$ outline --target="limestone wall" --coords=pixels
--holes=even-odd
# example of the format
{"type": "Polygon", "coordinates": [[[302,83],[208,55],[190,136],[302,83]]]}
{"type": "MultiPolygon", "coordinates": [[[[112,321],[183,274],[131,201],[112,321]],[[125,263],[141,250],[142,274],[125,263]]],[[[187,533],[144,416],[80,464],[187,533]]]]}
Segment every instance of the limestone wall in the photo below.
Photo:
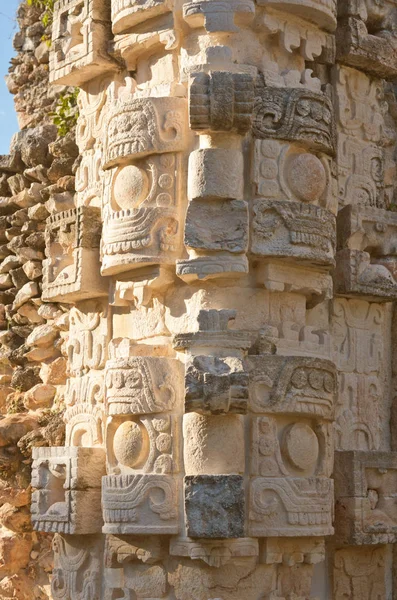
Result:
{"type": "Polygon", "coordinates": [[[62,445],[64,441],[64,392],[67,374],[67,334],[69,326],[69,307],[55,302],[43,303],[42,298],[43,264],[45,256],[45,221],[53,212],[74,207],[75,164],[78,153],[73,131],[61,140],[49,114],[56,109],[58,95],[69,88],[49,85],[49,44],[41,39],[46,33],[41,21],[41,11],[22,2],[18,10],[18,30],[13,41],[16,52],[6,79],[9,89],[15,96],[15,105],[21,130],[12,138],[9,155],[0,157],[0,455],[0,598],[15,598],[19,600],[44,599],[51,597],[49,578],[53,564],[50,535],[33,531],[30,516],[32,446],[62,445]]]}
{"type": "MultiPolygon", "coordinates": [[[[26,478],[32,465],[32,533],[28,533],[27,508],[2,508],[3,537],[13,551],[18,535],[28,548],[16,568],[4,567],[3,587],[32,578],[31,590],[61,600],[391,600],[397,596],[394,544],[397,540],[396,376],[393,303],[397,293],[396,133],[397,15],[393,0],[202,0],[57,0],[48,65],[52,92],[44,92],[47,54],[35,28],[23,18],[17,42],[20,53],[9,80],[23,128],[3,162],[4,259],[0,265],[5,304],[2,343],[5,388],[3,400],[4,493],[28,503],[26,478]],[[53,103],[60,86],[78,86],[80,112],[75,134],[57,140],[55,130],[41,121],[40,97],[53,103]],[[30,93],[36,71],[43,72],[42,95],[30,93]],[[51,590],[44,586],[54,556],[51,590]],[[24,531],[9,528],[24,518],[24,531]]],[[[23,598],[13,590],[6,597],[23,598]]]]}

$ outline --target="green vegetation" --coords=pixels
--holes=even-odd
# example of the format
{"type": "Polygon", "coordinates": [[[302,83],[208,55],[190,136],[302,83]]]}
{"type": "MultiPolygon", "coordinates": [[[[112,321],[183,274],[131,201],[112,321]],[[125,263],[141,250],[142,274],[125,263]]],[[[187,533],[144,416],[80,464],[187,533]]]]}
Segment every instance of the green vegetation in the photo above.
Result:
{"type": "Polygon", "coordinates": [[[45,28],[46,26],[52,25],[53,19],[53,15],[55,0],[26,0],[28,5],[37,7],[43,10],[43,13],[41,17],[41,20],[45,28]]]}
{"type": "Polygon", "coordinates": [[[76,88],[72,91],[68,91],[60,94],[55,112],[50,113],[53,122],[57,127],[59,136],[63,137],[75,127],[78,117],[78,110],[77,99],[79,90],[76,88]]]}

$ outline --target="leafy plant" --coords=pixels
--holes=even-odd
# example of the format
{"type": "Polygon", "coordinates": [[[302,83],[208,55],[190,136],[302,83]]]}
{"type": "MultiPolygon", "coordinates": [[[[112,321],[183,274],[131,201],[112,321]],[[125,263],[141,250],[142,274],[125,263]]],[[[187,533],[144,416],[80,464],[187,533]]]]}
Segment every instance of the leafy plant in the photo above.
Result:
{"type": "Polygon", "coordinates": [[[55,112],[50,113],[53,122],[57,127],[59,137],[63,137],[73,129],[77,122],[78,116],[78,110],[77,99],[79,90],[76,88],[72,91],[61,93],[59,97],[55,112]]]}
{"type": "Polygon", "coordinates": [[[52,25],[53,19],[54,6],[55,0],[26,0],[28,5],[37,7],[43,10],[43,15],[42,13],[41,19],[43,26],[46,27],[52,25]]]}

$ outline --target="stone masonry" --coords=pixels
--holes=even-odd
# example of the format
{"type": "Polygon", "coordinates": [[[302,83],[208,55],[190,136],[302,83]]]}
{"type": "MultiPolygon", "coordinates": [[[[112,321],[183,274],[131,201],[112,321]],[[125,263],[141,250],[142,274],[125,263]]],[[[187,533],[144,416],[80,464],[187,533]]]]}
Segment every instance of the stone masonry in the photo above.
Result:
{"type": "MultiPolygon", "coordinates": [[[[396,600],[397,596],[397,321],[397,101],[397,0],[56,0],[50,52],[23,20],[16,45],[20,62],[7,78],[23,127],[0,164],[1,291],[3,318],[0,450],[0,599],[115,600],[396,600]],[[63,89],[79,87],[77,129],[61,138],[40,114],[29,81],[18,82],[28,65],[33,74],[48,62],[45,95],[51,104],[63,89]],[[15,550],[18,543],[27,546],[23,560],[15,550]],[[7,568],[6,550],[17,564],[7,568]],[[31,488],[24,487],[31,466],[31,488]],[[32,531],[26,514],[30,502],[32,531]]],[[[25,7],[20,15],[37,23],[34,11],[25,7]]]]}

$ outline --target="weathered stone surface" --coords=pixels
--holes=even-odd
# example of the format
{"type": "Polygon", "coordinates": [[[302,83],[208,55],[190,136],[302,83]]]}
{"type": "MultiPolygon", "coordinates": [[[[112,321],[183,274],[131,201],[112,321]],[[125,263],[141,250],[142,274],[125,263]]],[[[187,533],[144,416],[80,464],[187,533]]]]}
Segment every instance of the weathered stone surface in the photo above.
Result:
{"type": "Polygon", "coordinates": [[[395,97],[396,8],[393,0],[294,0],[190,1],[177,5],[168,0],[60,0],[54,4],[53,26],[43,27],[41,8],[22,2],[17,15],[19,29],[7,84],[14,96],[21,130],[13,139],[9,155],[0,159],[0,467],[0,542],[5,539],[0,574],[0,596],[20,600],[113,600],[117,598],[193,600],[343,600],[388,600],[395,596],[395,523],[396,375],[393,306],[397,277],[395,231],[397,104],[395,97]],[[60,137],[51,121],[61,92],[73,105],[76,93],[65,85],[78,86],[77,110],[70,108],[70,132],[60,137]],[[26,518],[30,503],[29,475],[33,455],[32,533],[26,518]],[[28,543],[21,559],[16,549],[20,539],[28,543]]]}
{"type": "Polygon", "coordinates": [[[244,537],[244,521],[245,505],[243,483],[243,478],[238,475],[197,475],[184,477],[185,507],[187,522],[187,532],[189,537],[197,538],[233,538],[244,537]]]}

